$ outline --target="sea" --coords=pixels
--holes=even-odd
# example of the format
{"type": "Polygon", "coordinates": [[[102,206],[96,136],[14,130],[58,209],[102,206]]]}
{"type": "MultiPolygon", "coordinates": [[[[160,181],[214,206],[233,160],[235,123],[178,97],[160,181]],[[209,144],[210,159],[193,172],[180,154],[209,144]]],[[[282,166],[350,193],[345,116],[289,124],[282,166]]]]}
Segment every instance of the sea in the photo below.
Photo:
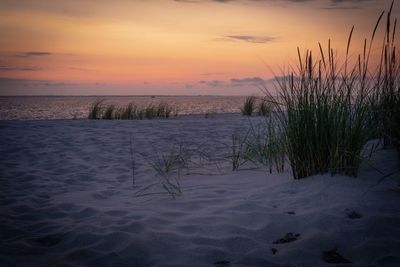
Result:
{"type": "Polygon", "coordinates": [[[166,103],[178,109],[178,115],[199,114],[224,113],[233,113],[240,112],[240,108],[246,97],[244,96],[156,96],[151,96],[6,96],[0,97],[0,120],[38,120],[61,119],[81,119],[88,118],[89,107],[96,101],[103,100],[105,104],[113,104],[119,106],[123,106],[132,102],[140,106],[145,106],[151,104],[166,103]]]}

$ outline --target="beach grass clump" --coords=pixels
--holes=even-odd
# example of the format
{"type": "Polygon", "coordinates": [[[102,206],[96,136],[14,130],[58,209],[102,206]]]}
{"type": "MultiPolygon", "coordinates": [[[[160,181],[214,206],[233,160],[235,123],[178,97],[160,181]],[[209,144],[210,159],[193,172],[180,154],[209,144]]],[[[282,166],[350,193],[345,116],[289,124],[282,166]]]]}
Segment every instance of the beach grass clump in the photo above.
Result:
{"type": "Polygon", "coordinates": [[[242,115],[247,116],[252,116],[254,111],[255,111],[256,107],[256,97],[252,96],[250,96],[246,98],[244,103],[242,107],[241,106],[241,111],[242,115]]]}
{"type": "Polygon", "coordinates": [[[166,103],[160,102],[157,108],[157,117],[163,118],[167,118],[171,117],[174,111],[173,107],[169,105],[166,103]]]}
{"type": "Polygon", "coordinates": [[[267,101],[263,99],[260,102],[259,100],[257,114],[260,116],[268,116],[272,111],[272,105],[267,101]]]}
{"type": "Polygon", "coordinates": [[[145,109],[144,113],[144,117],[147,119],[152,119],[156,117],[157,117],[157,110],[156,106],[152,105],[154,104],[149,104],[148,106],[143,109],[145,109]]]}
{"type": "Polygon", "coordinates": [[[250,126],[246,132],[232,134],[231,139],[231,144],[224,146],[228,148],[228,154],[227,158],[231,164],[233,171],[239,170],[239,168],[249,162],[257,166],[263,166],[269,168],[270,174],[275,169],[278,173],[283,172],[286,160],[286,155],[284,138],[285,137],[281,129],[277,129],[275,123],[268,123],[266,127],[264,124],[256,126],[253,126],[250,122],[250,126]]]}
{"type": "Polygon", "coordinates": [[[137,116],[137,106],[133,103],[132,102],[130,103],[124,107],[120,108],[119,112],[117,113],[119,114],[116,119],[128,120],[135,119],[137,116]]]}
{"type": "Polygon", "coordinates": [[[167,152],[159,154],[154,158],[151,159],[150,163],[151,167],[155,170],[160,179],[159,183],[152,184],[148,189],[153,186],[158,184],[162,187],[165,192],[173,197],[178,196],[182,194],[180,183],[181,173],[182,169],[188,168],[192,155],[191,150],[182,144],[177,145],[179,146],[175,146],[167,152]]]}
{"type": "MultiPolygon", "coordinates": [[[[275,79],[279,95],[276,99],[268,92],[266,93],[277,112],[279,123],[284,130],[286,151],[295,180],[316,174],[328,172],[356,176],[362,157],[361,153],[366,142],[374,137],[376,123],[372,119],[374,115],[371,106],[378,105],[377,117],[385,114],[384,107],[388,107],[392,113],[395,108],[391,101],[390,105],[383,101],[380,105],[376,99],[385,98],[383,90],[392,90],[387,94],[391,97],[395,94],[387,82],[383,82],[378,92],[372,81],[377,81],[379,76],[370,77],[372,72],[369,66],[369,59],[373,41],[381,16],[374,29],[369,45],[365,41],[363,53],[358,56],[358,61],[353,64],[349,64],[349,50],[354,26],[349,35],[344,63],[340,65],[329,40],[326,52],[319,43],[319,55],[315,58],[313,53],[309,50],[302,56],[298,47],[298,59],[297,68],[293,68],[291,72],[284,74],[285,79],[275,79]],[[375,98],[371,98],[375,91],[375,98]]],[[[384,125],[384,119],[377,123],[384,125]]],[[[393,78],[386,78],[386,80],[393,80],[393,78]]]]}
{"type": "Polygon", "coordinates": [[[102,119],[109,120],[115,119],[115,115],[116,115],[115,113],[116,109],[115,105],[113,105],[111,104],[106,107],[102,116],[102,119]]]}
{"type": "Polygon", "coordinates": [[[284,171],[285,162],[286,160],[285,139],[282,129],[278,128],[279,124],[274,122],[274,118],[272,116],[267,123],[269,123],[264,127],[257,127],[257,128],[252,125],[250,129],[246,144],[246,155],[247,159],[257,165],[261,164],[262,165],[268,168],[271,174],[274,169],[279,173],[284,171]]]}
{"type": "Polygon", "coordinates": [[[90,106],[89,111],[89,113],[88,118],[91,119],[96,119],[94,120],[100,119],[102,118],[103,106],[103,104],[104,100],[97,100],[90,106]]]}
{"type": "MultiPolygon", "coordinates": [[[[337,64],[334,60],[333,49],[329,47],[329,61],[324,64],[322,59],[313,61],[312,52],[307,51],[306,56],[302,59],[299,51],[299,59],[298,72],[289,74],[289,78],[278,82],[280,90],[280,104],[275,106],[279,110],[280,124],[284,127],[286,138],[286,150],[295,180],[301,178],[330,171],[334,173],[341,173],[356,176],[360,160],[360,154],[363,147],[370,137],[371,130],[370,125],[370,110],[368,104],[367,88],[363,88],[363,84],[354,70],[349,74],[341,74],[336,68],[337,64]]],[[[324,54],[321,48],[321,58],[325,58],[324,54]]]]}
{"type": "Polygon", "coordinates": [[[174,147],[167,152],[158,155],[156,159],[153,160],[151,164],[153,168],[159,175],[164,176],[167,174],[187,167],[189,163],[190,157],[191,159],[191,154],[189,150],[186,146],[180,144],[174,147]]]}
{"type": "Polygon", "coordinates": [[[250,116],[254,115],[263,116],[267,116],[271,113],[273,109],[273,105],[270,104],[267,100],[268,99],[260,99],[254,96],[250,96],[245,99],[245,100],[242,107],[240,109],[242,115],[245,116],[250,116]]]}
{"type": "Polygon", "coordinates": [[[162,118],[169,118],[178,114],[178,109],[166,103],[160,103],[157,105],[150,103],[146,106],[139,106],[132,102],[125,106],[119,106],[112,104],[105,105],[103,100],[97,100],[91,105],[88,118],[91,119],[119,120],[130,120],[137,119],[141,120],[145,118],[147,119],[162,118]]]}
{"type": "Polygon", "coordinates": [[[380,63],[375,78],[375,83],[374,85],[376,89],[371,102],[375,112],[375,120],[378,131],[378,136],[383,139],[385,147],[394,146],[400,149],[400,66],[399,49],[396,45],[396,33],[397,19],[393,20],[392,15],[393,3],[387,15],[383,46],[382,46],[380,63]]]}
{"type": "Polygon", "coordinates": [[[232,142],[230,146],[230,153],[228,157],[232,165],[232,170],[235,171],[239,169],[239,167],[246,163],[248,161],[247,152],[247,139],[249,134],[249,130],[246,134],[242,135],[238,134],[234,134],[230,137],[232,142]]]}

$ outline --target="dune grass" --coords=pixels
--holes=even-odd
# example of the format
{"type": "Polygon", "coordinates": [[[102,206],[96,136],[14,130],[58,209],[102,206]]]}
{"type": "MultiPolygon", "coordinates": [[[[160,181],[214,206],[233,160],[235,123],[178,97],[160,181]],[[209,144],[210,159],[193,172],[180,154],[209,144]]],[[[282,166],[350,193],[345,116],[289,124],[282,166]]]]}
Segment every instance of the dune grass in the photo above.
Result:
{"type": "Polygon", "coordinates": [[[397,19],[392,18],[393,1],[386,18],[386,24],[383,43],[381,53],[380,65],[375,76],[375,81],[374,85],[376,89],[371,102],[375,110],[375,119],[377,123],[378,134],[384,141],[384,146],[394,146],[400,149],[400,65],[399,50],[396,44],[396,33],[397,19]]]}
{"type": "Polygon", "coordinates": [[[270,117],[265,127],[256,127],[251,124],[249,132],[249,136],[247,139],[246,148],[248,160],[252,162],[257,165],[261,164],[262,165],[268,168],[271,174],[274,168],[278,173],[284,171],[285,161],[286,159],[284,133],[283,135],[282,129],[277,128],[278,124],[274,122],[275,118],[274,117],[270,117]]]}
{"type": "Polygon", "coordinates": [[[233,134],[231,137],[232,142],[230,146],[227,147],[231,150],[229,155],[228,158],[232,165],[232,170],[235,171],[239,169],[239,167],[246,163],[248,161],[247,148],[248,150],[247,144],[247,140],[249,133],[248,131],[247,133],[243,135],[237,134],[233,134]]]}
{"type": "Polygon", "coordinates": [[[260,116],[268,116],[272,112],[273,108],[270,102],[266,101],[265,99],[261,99],[261,101],[259,101],[258,106],[257,114],[260,116]]]}
{"type": "Polygon", "coordinates": [[[230,163],[233,172],[239,170],[243,165],[259,167],[266,167],[271,174],[274,170],[279,173],[284,171],[286,156],[284,142],[284,135],[281,129],[276,128],[276,123],[269,122],[274,118],[267,118],[269,119],[260,124],[254,125],[249,120],[249,127],[244,131],[236,132],[231,135],[231,143],[223,143],[223,147],[221,149],[224,155],[223,159],[230,163]]]}
{"type": "Polygon", "coordinates": [[[137,106],[133,104],[135,103],[130,103],[125,107],[120,109],[119,114],[118,112],[119,116],[117,119],[121,119],[126,120],[135,119],[137,112],[137,106]]]}
{"type": "MultiPolygon", "coordinates": [[[[328,46],[329,60],[325,65],[320,58],[316,63],[313,59],[312,52],[307,51],[304,59],[299,55],[298,72],[289,74],[289,79],[280,80],[278,84],[280,91],[280,102],[275,106],[278,111],[279,121],[285,130],[286,140],[286,151],[292,170],[294,178],[298,179],[329,171],[353,175],[357,174],[361,150],[370,137],[369,110],[366,88],[362,88],[362,84],[355,84],[361,81],[357,77],[356,71],[352,71],[350,76],[339,73],[336,68],[337,64],[334,60],[333,49],[328,46]]],[[[321,58],[326,56],[321,48],[321,58]]]]}
{"type": "Polygon", "coordinates": [[[89,110],[89,114],[88,118],[91,119],[118,120],[148,119],[161,118],[170,118],[178,115],[178,109],[168,104],[162,102],[157,104],[150,103],[146,106],[139,106],[134,103],[130,103],[125,106],[119,107],[113,104],[104,105],[104,100],[96,100],[91,106],[89,110]]]}
{"type": "Polygon", "coordinates": [[[136,192],[136,196],[143,196],[157,194],[161,194],[166,193],[174,198],[182,194],[181,186],[180,185],[181,173],[183,169],[187,168],[190,163],[193,153],[188,147],[183,144],[179,144],[170,148],[167,152],[160,153],[156,153],[149,158],[144,157],[149,161],[150,165],[155,171],[160,179],[156,182],[148,185],[136,192]],[[151,192],[155,186],[160,186],[164,191],[159,191],[151,192]]]}
{"type": "Polygon", "coordinates": [[[102,119],[109,120],[114,119],[115,115],[116,109],[115,105],[108,105],[105,109],[104,113],[103,114],[102,119]]]}
{"type": "Polygon", "coordinates": [[[103,104],[104,100],[97,100],[90,106],[89,111],[88,119],[101,119],[101,115],[103,111],[103,104]]]}
{"type": "Polygon", "coordinates": [[[316,174],[328,172],[356,176],[362,157],[361,153],[366,142],[374,137],[376,126],[380,124],[383,136],[395,137],[399,125],[397,120],[399,91],[398,80],[398,60],[396,56],[394,26],[390,26],[391,8],[388,15],[385,37],[387,41],[382,54],[381,64],[375,74],[369,63],[371,50],[382,16],[377,21],[369,43],[364,42],[364,51],[358,56],[358,60],[353,64],[349,64],[349,52],[354,26],[351,31],[348,40],[344,63],[340,65],[329,40],[326,51],[319,43],[320,50],[317,58],[309,49],[303,56],[298,48],[298,65],[288,73],[284,73],[285,79],[275,79],[279,96],[274,98],[269,91],[265,90],[268,100],[277,112],[278,120],[276,124],[284,130],[285,138],[285,149],[295,180],[316,174]]]}
{"type": "Polygon", "coordinates": [[[251,116],[255,115],[262,116],[266,116],[270,115],[273,109],[273,105],[266,100],[266,99],[254,96],[250,96],[245,99],[245,100],[241,108],[240,109],[242,115],[245,116],[251,116]]]}
{"type": "Polygon", "coordinates": [[[252,96],[250,96],[246,98],[244,103],[242,107],[241,106],[241,111],[242,115],[247,116],[252,116],[254,111],[255,111],[256,107],[256,97],[252,96]]]}

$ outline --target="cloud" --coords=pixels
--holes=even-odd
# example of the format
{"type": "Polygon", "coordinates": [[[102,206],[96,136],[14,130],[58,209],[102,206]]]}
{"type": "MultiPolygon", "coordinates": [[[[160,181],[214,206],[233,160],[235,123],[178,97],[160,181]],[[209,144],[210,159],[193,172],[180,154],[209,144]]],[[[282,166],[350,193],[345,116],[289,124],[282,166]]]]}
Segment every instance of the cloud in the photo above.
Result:
{"type": "MultiPolygon", "coordinates": [[[[131,16],[130,9],[135,7],[137,1],[149,2],[151,1],[139,0],[117,0],[113,1],[105,0],[75,0],[65,1],[43,0],[0,0],[0,10],[6,11],[6,10],[35,12],[57,14],[76,18],[89,17],[116,16],[120,19],[121,13],[129,17],[131,16]]],[[[227,4],[241,3],[264,4],[283,4],[283,6],[287,6],[291,4],[316,3],[321,2],[337,4],[348,3],[359,4],[363,2],[370,1],[376,3],[377,6],[381,5],[382,0],[169,0],[177,3],[188,4],[218,3],[222,5],[227,4]]]]}
{"type": "Polygon", "coordinates": [[[176,2],[191,3],[200,3],[200,1],[196,0],[173,0],[176,2]]]}
{"type": "Polygon", "coordinates": [[[225,86],[226,84],[226,82],[221,80],[217,80],[205,81],[204,80],[202,81],[197,82],[200,84],[205,84],[211,87],[218,87],[225,86]]]}
{"type": "Polygon", "coordinates": [[[60,14],[68,16],[78,17],[87,16],[93,14],[93,10],[96,6],[96,4],[101,4],[106,2],[106,0],[100,0],[96,1],[92,0],[82,1],[73,0],[69,1],[65,1],[39,0],[34,1],[30,0],[20,0],[16,1],[12,0],[2,0],[0,3],[0,9],[7,10],[26,10],[33,11],[31,10],[60,14]]]}
{"type": "MultiPolygon", "coordinates": [[[[265,3],[272,2],[282,1],[299,3],[313,1],[315,0],[313,0],[208,0],[211,2],[225,3],[238,2],[267,2],[265,3]]],[[[206,1],[196,0],[172,0],[176,2],[193,3],[201,3],[206,1]]]]}
{"type": "Polygon", "coordinates": [[[49,56],[53,54],[51,52],[39,51],[29,51],[27,52],[21,52],[14,55],[17,57],[22,57],[26,58],[27,57],[38,57],[49,56]]]}
{"type": "Polygon", "coordinates": [[[355,10],[362,9],[362,7],[360,6],[346,6],[348,7],[344,6],[329,6],[327,7],[323,7],[320,9],[331,10],[355,10]]]}
{"type": "Polygon", "coordinates": [[[255,76],[255,77],[234,78],[230,78],[232,79],[226,81],[222,80],[203,80],[199,81],[196,83],[192,83],[186,84],[186,88],[192,88],[201,85],[214,88],[218,88],[237,87],[256,87],[261,86],[268,82],[270,82],[270,80],[266,80],[260,77],[255,76]]]}
{"type": "Polygon", "coordinates": [[[15,71],[36,71],[43,70],[43,68],[36,66],[0,66],[0,72],[15,71]]]}
{"type": "MultiPolygon", "coordinates": [[[[233,2],[241,2],[239,1],[246,2],[266,2],[264,3],[281,1],[297,3],[314,2],[318,0],[209,0],[212,2],[226,3],[233,2]]],[[[335,3],[347,3],[345,2],[359,3],[369,1],[373,1],[371,0],[329,0],[330,2],[335,3]]],[[[175,0],[173,1],[182,2],[195,2],[199,3],[203,1],[197,0],[175,0]]]]}
{"type": "Polygon", "coordinates": [[[360,3],[370,1],[372,0],[331,0],[329,1],[333,4],[349,3],[360,3]]]}
{"type": "Polygon", "coordinates": [[[230,85],[233,86],[246,86],[250,85],[253,86],[257,86],[265,84],[266,80],[265,80],[260,77],[247,77],[242,79],[232,78],[230,81],[230,85]]]}
{"type": "Polygon", "coordinates": [[[32,85],[49,86],[58,87],[77,86],[81,84],[70,82],[57,81],[43,80],[28,79],[18,78],[0,77],[0,85],[8,84],[19,85],[32,85]]]}
{"type": "Polygon", "coordinates": [[[361,9],[365,6],[362,4],[366,2],[370,2],[373,0],[330,0],[330,2],[329,6],[323,7],[322,8],[322,9],[333,10],[352,10],[361,9]]]}
{"type": "MultiPolygon", "coordinates": [[[[82,85],[76,83],[59,81],[41,80],[19,78],[7,77],[0,77],[0,95],[3,96],[10,95],[8,96],[21,95],[57,95],[61,94],[66,95],[78,94],[82,94],[82,85]]],[[[95,87],[88,84],[85,84],[85,88],[93,88],[95,87]]]]}
{"type": "Polygon", "coordinates": [[[227,83],[225,81],[219,80],[202,80],[195,83],[189,83],[184,86],[189,89],[192,88],[197,87],[199,85],[204,85],[210,87],[216,88],[217,87],[225,87],[227,83]]]}
{"type": "Polygon", "coordinates": [[[284,75],[286,76],[276,76],[272,78],[268,79],[268,82],[288,82],[292,80],[292,77],[295,82],[297,81],[300,81],[301,78],[297,76],[293,76],[293,77],[289,75],[284,75]]]}
{"type": "MultiPolygon", "coordinates": [[[[263,36],[245,35],[228,35],[223,37],[222,39],[234,41],[240,41],[252,43],[266,43],[274,41],[276,39],[275,37],[267,36],[263,36]]],[[[221,40],[221,38],[220,38],[216,40],[221,40]]]]}
{"type": "MultiPolygon", "coordinates": [[[[318,0],[210,0],[207,2],[228,3],[240,2],[267,3],[287,2],[296,3],[303,3],[314,2],[318,2],[318,0]]],[[[325,1],[330,3],[330,5],[353,4],[360,4],[366,2],[375,2],[379,4],[381,0],[325,0],[325,1]]],[[[196,0],[172,0],[176,2],[189,3],[194,3],[198,4],[203,3],[208,1],[196,0]]],[[[356,6],[354,7],[358,8],[361,6],[356,6]]],[[[351,8],[346,8],[349,9],[351,8]]]]}

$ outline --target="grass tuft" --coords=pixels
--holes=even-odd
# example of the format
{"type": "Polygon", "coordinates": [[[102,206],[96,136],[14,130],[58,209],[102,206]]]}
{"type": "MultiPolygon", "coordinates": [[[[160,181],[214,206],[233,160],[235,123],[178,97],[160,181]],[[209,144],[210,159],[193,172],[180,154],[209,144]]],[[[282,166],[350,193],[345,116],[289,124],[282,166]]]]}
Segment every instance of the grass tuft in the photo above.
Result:
{"type": "Polygon", "coordinates": [[[261,116],[265,116],[269,115],[272,111],[272,105],[267,101],[263,99],[258,103],[258,115],[261,116]]]}
{"type": "Polygon", "coordinates": [[[144,107],[140,107],[131,102],[125,106],[119,107],[113,104],[105,105],[103,100],[96,100],[91,106],[89,112],[88,119],[95,119],[118,120],[127,120],[140,119],[168,118],[178,115],[178,109],[173,107],[166,103],[159,103],[157,106],[151,103],[144,107]]]}
{"type": "MultiPolygon", "coordinates": [[[[375,117],[376,127],[378,130],[378,136],[383,138],[384,146],[387,147],[393,146],[400,150],[400,65],[399,50],[396,44],[396,32],[397,20],[391,17],[393,5],[393,1],[388,14],[387,12],[383,44],[381,52],[381,56],[380,65],[375,76],[375,85],[376,90],[371,102],[375,112],[375,117]]],[[[374,35],[376,30],[378,26],[376,26],[374,30],[374,35]]],[[[380,18],[382,20],[383,13],[380,18]]]]}
{"type": "Polygon", "coordinates": [[[279,95],[276,99],[266,90],[268,101],[272,103],[278,117],[276,124],[278,128],[282,127],[285,138],[285,149],[295,180],[316,174],[328,172],[356,176],[362,159],[362,151],[368,140],[376,137],[376,127],[386,143],[396,142],[399,137],[399,112],[400,106],[399,95],[399,69],[398,51],[395,45],[395,23],[391,24],[391,9],[387,16],[387,25],[384,37],[384,46],[382,52],[381,62],[375,74],[369,65],[370,54],[382,14],[378,19],[371,38],[369,44],[365,40],[363,51],[359,54],[357,62],[351,64],[349,60],[349,53],[354,27],[350,30],[344,63],[340,64],[329,40],[326,50],[319,43],[319,55],[315,56],[312,51],[308,50],[303,54],[297,48],[298,56],[297,67],[290,72],[284,74],[285,79],[275,79],[279,95]]]}
{"type": "Polygon", "coordinates": [[[249,133],[248,131],[245,135],[233,134],[232,137],[232,143],[230,147],[231,151],[229,158],[232,164],[232,170],[235,171],[239,169],[239,167],[246,163],[248,161],[247,152],[247,140],[249,133]]]}
{"type": "Polygon", "coordinates": [[[104,100],[96,100],[91,106],[89,109],[89,113],[88,117],[89,119],[93,119],[98,120],[96,119],[101,119],[102,115],[103,108],[103,104],[104,100]]]}
{"type": "Polygon", "coordinates": [[[247,116],[252,116],[252,115],[255,110],[256,106],[256,97],[252,96],[250,96],[246,98],[242,108],[241,107],[241,111],[242,115],[247,116]]]}
{"type": "Polygon", "coordinates": [[[102,117],[102,119],[109,120],[114,119],[114,117],[116,109],[114,105],[110,105],[108,106],[107,106],[102,117]]]}
{"type": "Polygon", "coordinates": [[[247,143],[247,158],[256,165],[260,164],[268,168],[271,174],[274,169],[279,173],[284,171],[285,162],[286,158],[285,148],[284,135],[281,129],[277,128],[277,123],[274,122],[274,118],[271,117],[267,123],[267,127],[257,128],[252,125],[251,126],[247,143]]]}

